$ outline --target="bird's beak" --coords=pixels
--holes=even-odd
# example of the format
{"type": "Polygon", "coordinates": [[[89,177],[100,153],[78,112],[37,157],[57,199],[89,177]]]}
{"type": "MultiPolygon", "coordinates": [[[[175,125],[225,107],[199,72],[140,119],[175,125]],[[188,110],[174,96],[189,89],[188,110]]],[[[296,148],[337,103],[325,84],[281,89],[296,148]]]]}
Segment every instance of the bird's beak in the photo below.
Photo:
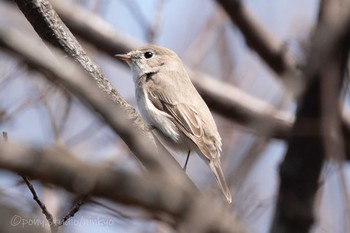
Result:
{"type": "Polygon", "coordinates": [[[116,54],[115,56],[119,59],[120,59],[126,62],[130,62],[131,58],[131,56],[127,54],[116,54]]]}

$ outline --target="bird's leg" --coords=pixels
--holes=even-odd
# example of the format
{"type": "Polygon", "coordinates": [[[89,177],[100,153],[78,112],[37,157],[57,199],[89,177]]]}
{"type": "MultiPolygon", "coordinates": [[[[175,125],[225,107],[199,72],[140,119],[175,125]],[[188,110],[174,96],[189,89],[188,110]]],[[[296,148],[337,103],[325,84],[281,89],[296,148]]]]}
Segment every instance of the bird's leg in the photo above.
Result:
{"type": "Polygon", "coordinates": [[[185,172],[186,170],[189,159],[190,153],[191,152],[189,149],[187,156],[184,167],[183,168],[185,172]]]}

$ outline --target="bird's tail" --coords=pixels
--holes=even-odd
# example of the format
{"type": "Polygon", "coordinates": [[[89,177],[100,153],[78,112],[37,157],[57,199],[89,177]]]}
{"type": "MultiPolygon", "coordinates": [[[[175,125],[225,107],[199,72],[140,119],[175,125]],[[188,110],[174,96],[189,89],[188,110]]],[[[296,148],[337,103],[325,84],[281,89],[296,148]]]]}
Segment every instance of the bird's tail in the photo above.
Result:
{"type": "Polygon", "coordinates": [[[219,158],[217,159],[211,160],[209,163],[209,165],[211,169],[215,175],[217,181],[228,203],[231,203],[232,201],[232,196],[230,191],[225,180],[222,170],[221,165],[219,158]]]}

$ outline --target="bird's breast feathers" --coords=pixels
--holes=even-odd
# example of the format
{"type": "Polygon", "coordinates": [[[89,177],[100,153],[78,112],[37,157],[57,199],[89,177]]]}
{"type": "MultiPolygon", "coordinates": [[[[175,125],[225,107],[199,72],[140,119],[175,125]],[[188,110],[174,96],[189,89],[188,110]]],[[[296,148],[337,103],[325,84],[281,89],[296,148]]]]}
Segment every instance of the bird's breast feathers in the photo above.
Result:
{"type": "Polygon", "coordinates": [[[148,122],[147,123],[154,127],[155,127],[160,130],[163,134],[171,139],[176,143],[180,143],[181,137],[179,129],[176,126],[170,119],[168,114],[156,108],[147,96],[147,93],[140,87],[138,87],[136,91],[136,92],[138,103],[139,110],[144,119],[148,122]]]}

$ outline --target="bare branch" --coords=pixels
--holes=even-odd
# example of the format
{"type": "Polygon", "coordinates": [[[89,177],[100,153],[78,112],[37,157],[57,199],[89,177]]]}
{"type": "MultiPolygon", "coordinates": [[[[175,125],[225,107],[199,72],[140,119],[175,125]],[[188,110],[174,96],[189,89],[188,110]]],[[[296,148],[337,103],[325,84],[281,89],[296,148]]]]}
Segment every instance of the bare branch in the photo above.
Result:
{"type": "Polygon", "coordinates": [[[275,37],[262,27],[259,23],[244,5],[241,0],[216,0],[223,8],[232,20],[242,32],[249,46],[256,51],[267,64],[274,71],[279,75],[281,75],[276,77],[284,78],[283,74],[285,74],[297,68],[297,65],[295,61],[285,48],[282,43],[275,37]]]}
{"type": "Polygon", "coordinates": [[[80,207],[84,204],[86,200],[89,196],[90,195],[83,195],[81,196],[80,196],[78,201],[77,202],[68,212],[58,223],[59,226],[61,226],[72,217],[79,211],[80,207]]]}
{"type": "Polygon", "coordinates": [[[239,124],[246,127],[259,135],[266,135],[266,131],[268,127],[269,132],[268,134],[278,138],[286,138],[293,123],[294,119],[292,115],[277,109],[274,107],[252,96],[233,86],[212,80],[213,79],[202,73],[197,72],[193,73],[190,71],[191,78],[198,91],[211,109],[225,116],[239,124]]]}
{"type": "MultiPolygon", "coordinates": [[[[281,179],[278,198],[277,205],[271,230],[272,233],[282,233],[293,232],[308,233],[314,221],[314,213],[313,208],[315,196],[318,186],[319,177],[326,154],[326,146],[323,140],[324,135],[333,132],[325,132],[323,126],[326,116],[323,110],[321,83],[323,79],[339,79],[342,84],[344,69],[341,68],[343,62],[348,59],[349,47],[350,9],[349,2],[343,1],[347,3],[346,10],[336,15],[339,18],[336,20],[325,17],[321,17],[311,41],[312,45],[304,73],[305,87],[305,93],[301,98],[298,106],[295,124],[292,128],[292,136],[288,141],[288,148],[285,158],[280,167],[280,175],[281,179]],[[301,137],[293,133],[295,131],[302,126],[305,119],[313,122],[317,134],[301,137]],[[332,72],[336,68],[338,72],[332,72]]],[[[336,94],[335,100],[339,99],[340,86],[336,94]]],[[[332,111],[340,111],[337,107],[337,102],[333,103],[335,110],[332,111]]],[[[333,1],[328,1],[332,3],[338,4],[333,1]]]]}
{"type": "Polygon", "coordinates": [[[12,206],[11,207],[7,205],[8,204],[2,202],[0,205],[0,217],[1,221],[0,228],[0,232],[5,233],[13,233],[17,232],[26,233],[47,233],[47,230],[42,225],[30,224],[29,223],[30,220],[33,220],[33,216],[24,213],[18,209],[12,206]]]}
{"type": "Polygon", "coordinates": [[[54,219],[52,215],[48,210],[46,207],[46,205],[42,202],[38,196],[34,187],[27,177],[23,175],[21,175],[22,178],[25,182],[28,188],[32,194],[33,198],[40,208],[45,216],[50,226],[51,231],[52,233],[57,232],[58,228],[58,227],[54,221],[54,219]]]}
{"type": "MultiPolygon", "coordinates": [[[[34,200],[38,205],[42,211],[42,212],[45,216],[50,226],[50,229],[52,233],[56,233],[58,231],[59,227],[63,225],[68,219],[72,217],[78,212],[80,207],[88,196],[87,195],[83,195],[80,199],[67,214],[63,219],[59,221],[55,221],[52,215],[48,210],[46,206],[40,199],[33,185],[27,177],[23,175],[20,175],[26,184],[28,188],[32,194],[34,200]]],[[[7,132],[3,132],[3,138],[5,143],[8,143],[8,136],[7,132]]]]}
{"type": "Polygon", "coordinates": [[[207,233],[211,232],[246,233],[247,231],[241,226],[236,217],[232,216],[227,209],[223,209],[207,198],[191,191],[180,183],[173,182],[167,177],[158,175],[160,174],[147,173],[140,175],[113,169],[109,167],[88,164],[77,159],[68,152],[60,148],[53,148],[47,151],[39,149],[22,147],[6,143],[2,143],[0,149],[0,167],[14,171],[40,180],[58,185],[72,192],[79,194],[89,193],[94,196],[102,197],[128,205],[132,205],[144,208],[159,214],[165,213],[169,214],[176,219],[179,224],[184,223],[184,228],[190,225],[193,231],[183,231],[181,232],[207,233]]]}
{"type": "Polygon", "coordinates": [[[56,0],[51,0],[54,8],[57,12],[59,16],[62,20],[74,34],[86,40],[97,47],[101,50],[113,57],[117,54],[120,54],[128,52],[143,44],[131,37],[122,34],[117,32],[113,27],[113,26],[105,22],[102,18],[83,9],[79,5],[72,3],[68,5],[56,0]]]}
{"type": "Polygon", "coordinates": [[[154,20],[152,25],[149,30],[148,36],[148,40],[151,44],[155,43],[156,40],[160,31],[161,26],[163,19],[164,10],[165,0],[158,0],[157,7],[154,14],[154,20]]]}

